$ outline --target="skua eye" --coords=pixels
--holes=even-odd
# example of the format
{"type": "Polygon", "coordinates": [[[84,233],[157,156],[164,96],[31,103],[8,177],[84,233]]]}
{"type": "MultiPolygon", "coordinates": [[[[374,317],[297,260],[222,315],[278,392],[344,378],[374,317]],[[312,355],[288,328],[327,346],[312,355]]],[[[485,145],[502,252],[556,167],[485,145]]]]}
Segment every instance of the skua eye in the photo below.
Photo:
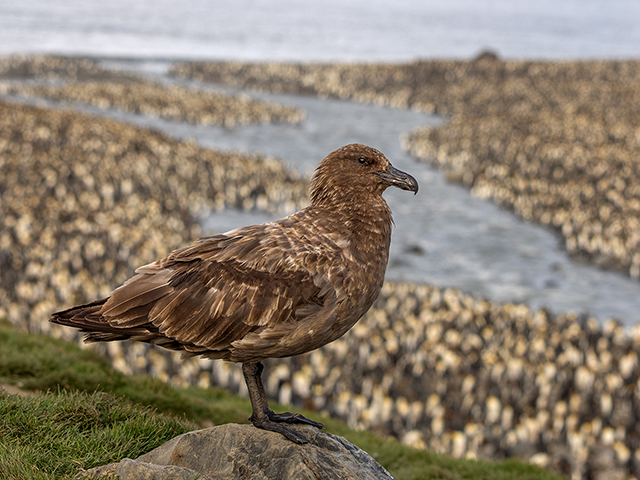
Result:
{"type": "Polygon", "coordinates": [[[370,162],[364,157],[359,157],[358,160],[358,162],[362,165],[368,164],[370,162]]]}

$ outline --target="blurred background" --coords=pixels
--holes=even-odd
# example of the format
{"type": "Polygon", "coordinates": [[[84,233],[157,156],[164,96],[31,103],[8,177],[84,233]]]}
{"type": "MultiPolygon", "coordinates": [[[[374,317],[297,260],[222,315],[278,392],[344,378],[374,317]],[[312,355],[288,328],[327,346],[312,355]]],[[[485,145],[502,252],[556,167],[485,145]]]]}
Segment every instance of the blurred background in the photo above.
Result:
{"type": "MultiPolygon", "coordinates": [[[[50,312],[107,295],[137,268],[202,235],[278,218],[307,204],[308,177],[329,151],[351,142],[371,144],[420,181],[420,194],[409,199],[404,191],[385,193],[396,219],[386,284],[373,310],[345,337],[311,354],[270,363],[264,377],[269,395],[286,404],[303,405],[414,446],[471,458],[521,458],[579,479],[628,479],[640,476],[640,143],[640,3],[636,0],[268,1],[0,1],[0,316],[19,328],[78,341],[77,332],[50,327],[50,312]]],[[[175,385],[218,385],[245,394],[241,372],[234,365],[188,359],[146,345],[116,343],[97,347],[121,372],[150,374],[175,385]]]]}

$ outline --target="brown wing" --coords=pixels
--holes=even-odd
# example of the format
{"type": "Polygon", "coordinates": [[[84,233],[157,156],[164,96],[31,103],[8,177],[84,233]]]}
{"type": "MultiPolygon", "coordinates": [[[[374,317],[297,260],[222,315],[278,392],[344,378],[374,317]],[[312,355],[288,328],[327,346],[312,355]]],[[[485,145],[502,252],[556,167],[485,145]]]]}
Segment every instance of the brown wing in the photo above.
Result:
{"type": "Polygon", "coordinates": [[[182,348],[194,354],[203,353],[213,357],[227,358],[232,344],[241,340],[251,333],[255,339],[266,330],[264,338],[270,338],[275,334],[282,336],[295,329],[294,324],[308,318],[330,318],[330,314],[322,316],[322,309],[335,309],[336,291],[331,280],[342,276],[339,272],[326,270],[326,252],[333,252],[333,246],[299,241],[300,229],[294,234],[282,225],[264,224],[239,229],[228,233],[203,239],[190,246],[174,251],[165,259],[138,269],[137,274],[112,293],[100,310],[101,318],[115,331],[130,331],[134,340],[150,341],[171,348],[182,348]],[[288,323],[293,324],[291,329],[282,327],[288,323]]]}

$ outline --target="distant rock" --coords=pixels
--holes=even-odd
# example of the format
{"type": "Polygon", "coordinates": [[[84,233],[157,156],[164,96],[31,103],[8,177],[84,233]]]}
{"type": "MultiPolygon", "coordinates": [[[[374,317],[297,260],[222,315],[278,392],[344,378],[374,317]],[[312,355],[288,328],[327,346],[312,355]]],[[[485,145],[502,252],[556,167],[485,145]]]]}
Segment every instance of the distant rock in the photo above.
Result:
{"type": "Polygon", "coordinates": [[[244,479],[248,480],[289,479],[303,480],[320,478],[324,479],[393,480],[389,473],[368,454],[341,437],[322,432],[310,426],[294,425],[290,427],[309,440],[309,444],[297,445],[279,434],[258,429],[250,425],[227,424],[180,435],[135,460],[125,459],[117,463],[95,468],[82,473],[82,478],[113,478],[114,473],[119,480],[190,480],[196,477],[200,480],[244,479]]]}
{"type": "Polygon", "coordinates": [[[473,62],[499,62],[500,60],[499,56],[496,52],[489,49],[485,49],[480,52],[473,60],[473,62]]]}

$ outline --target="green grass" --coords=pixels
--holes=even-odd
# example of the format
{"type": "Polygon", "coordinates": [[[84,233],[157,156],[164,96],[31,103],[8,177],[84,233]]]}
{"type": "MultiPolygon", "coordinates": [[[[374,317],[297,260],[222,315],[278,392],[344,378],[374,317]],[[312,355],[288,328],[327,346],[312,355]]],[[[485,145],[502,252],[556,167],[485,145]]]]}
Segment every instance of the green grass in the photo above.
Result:
{"type": "Polygon", "coordinates": [[[248,399],[239,399],[220,388],[202,389],[196,388],[178,389],[158,380],[142,376],[127,376],[113,369],[105,359],[92,351],[80,349],[77,345],[42,335],[31,335],[19,332],[6,324],[0,324],[0,384],[17,385],[26,390],[53,391],[61,390],[91,392],[100,391],[124,398],[136,404],[153,408],[163,413],[184,416],[200,424],[210,419],[213,423],[245,422],[250,414],[250,404],[248,399]],[[243,409],[238,407],[239,400],[243,409]]]}
{"type": "MultiPolygon", "coordinates": [[[[251,410],[248,399],[237,397],[220,388],[201,389],[193,387],[177,389],[157,380],[145,377],[127,376],[113,370],[103,358],[78,346],[44,336],[30,335],[16,331],[4,323],[0,323],[0,384],[17,385],[26,390],[36,390],[44,392],[32,398],[0,394],[0,478],[10,480],[71,478],[81,469],[113,462],[125,457],[135,458],[181,433],[194,429],[208,421],[218,424],[233,422],[246,423],[251,410]]],[[[343,423],[333,419],[321,418],[314,411],[302,413],[325,423],[329,432],[343,436],[376,458],[397,480],[466,479],[503,480],[511,479],[534,480],[554,480],[564,478],[526,463],[513,460],[501,462],[458,460],[428,451],[417,450],[367,432],[351,430],[343,423]]],[[[277,410],[287,408],[274,405],[277,410]]]]}
{"type": "Polygon", "coordinates": [[[118,461],[124,457],[137,457],[178,435],[194,429],[197,425],[184,419],[159,414],[109,394],[61,391],[31,398],[4,394],[0,395],[0,479],[36,479],[63,478],[77,473],[79,467],[89,468],[118,461]]]}

